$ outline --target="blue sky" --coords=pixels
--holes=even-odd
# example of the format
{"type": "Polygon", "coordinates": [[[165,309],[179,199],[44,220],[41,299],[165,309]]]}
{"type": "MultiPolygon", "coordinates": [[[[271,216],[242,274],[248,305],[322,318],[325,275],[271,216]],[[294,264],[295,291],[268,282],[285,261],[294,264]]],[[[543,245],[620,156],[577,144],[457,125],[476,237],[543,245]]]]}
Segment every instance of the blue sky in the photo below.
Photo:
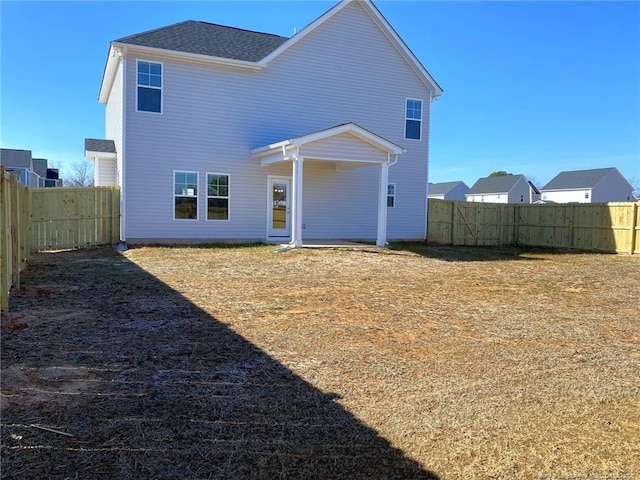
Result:
{"type": "MultiPolygon", "coordinates": [[[[629,181],[640,186],[640,2],[458,2],[378,0],[375,4],[446,92],[432,107],[430,181],[464,180],[470,187],[478,178],[497,170],[526,174],[541,186],[561,171],[616,166],[629,181]]],[[[96,101],[110,40],[189,19],[290,36],[330,8],[335,2],[315,1],[261,2],[182,1],[96,2],[92,1],[44,2],[0,1],[0,146],[26,149],[60,167],[64,176],[71,164],[84,161],[83,142],[85,137],[104,138],[104,106],[96,101]]]]}

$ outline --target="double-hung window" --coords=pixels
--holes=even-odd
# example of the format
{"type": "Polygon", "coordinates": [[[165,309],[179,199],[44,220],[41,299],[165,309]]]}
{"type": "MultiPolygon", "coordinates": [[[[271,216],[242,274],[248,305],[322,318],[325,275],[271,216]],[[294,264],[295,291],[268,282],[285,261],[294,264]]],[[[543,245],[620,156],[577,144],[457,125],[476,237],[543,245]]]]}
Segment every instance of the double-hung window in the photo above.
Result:
{"type": "Polygon", "coordinates": [[[198,220],[198,173],[192,172],[176,171],[174,174],[174,219],[179,219],[198,220]]]}
{"type": "Polygon", "coordinates": [[[146,112],[161,113],[162,107],[162,64],[158,63],[142,61],[137,61],[137,111],[146,112]]]}
{"type": "Polygon", "coordinates": [[[387,207],[391,208],[395,207],[396,185],[395,183],[390,183],[388,184],[387,197],[387,207]]]}
{"type": "Polygon", "coordinates": [[[221,174],[207,173],[207,220],[229,220],[229,175],[225,174],[221,174]]]}
{"type": "Polygon", "coordinates": [[[422,100],[416,99],[410,99],[406,99],[405,120],[405,139],[421,140],[422,120],[422,100]]]}

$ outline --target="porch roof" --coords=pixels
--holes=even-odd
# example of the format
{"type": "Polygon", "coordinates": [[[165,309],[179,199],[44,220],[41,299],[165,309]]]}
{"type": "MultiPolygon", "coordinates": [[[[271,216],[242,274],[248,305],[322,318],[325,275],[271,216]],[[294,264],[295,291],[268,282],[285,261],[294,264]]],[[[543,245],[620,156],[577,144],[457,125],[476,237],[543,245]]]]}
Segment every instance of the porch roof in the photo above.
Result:
{"type": "Polygon", "coordinates": [[[352,162],[360,165],[390,163],[390,155],[396,156],[406,152],[404,148],[354,123],[346,123],[312,133],[284,140],[251,150],[252,157],[260,158],[262,166],[286,161],[290,161],[301,156],[306,157],[302,148],[314,142],[324,141],[336,138],[341,135],[349,135],[359,141],[363,142],[363,147],[374,148],[379,156],[367,156],[353,155],[353,153],[335,154],[328,153],[319,155],[315,152],[307,156],[315,159],[339,162],[352,162]]]}

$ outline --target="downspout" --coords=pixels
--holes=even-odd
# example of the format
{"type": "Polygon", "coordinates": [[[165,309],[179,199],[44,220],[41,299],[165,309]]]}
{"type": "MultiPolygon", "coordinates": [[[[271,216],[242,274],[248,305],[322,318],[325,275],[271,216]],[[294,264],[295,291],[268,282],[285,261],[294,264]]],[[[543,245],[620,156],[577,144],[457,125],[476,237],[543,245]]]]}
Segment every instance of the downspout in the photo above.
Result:
{"type": "Polygon", "coordinates": [[[122,70],[122,86],[121,90],[122,100],[122,142],[120,181],[121,186],[120,215],[120,243],[118,247],[120,251],[127,251],[126,238],[126,175],[126,146],[127,130],[126,126],[127,116],[127,82],[126,67],[127,47],[125,46],[119,51],[122,70]]]}

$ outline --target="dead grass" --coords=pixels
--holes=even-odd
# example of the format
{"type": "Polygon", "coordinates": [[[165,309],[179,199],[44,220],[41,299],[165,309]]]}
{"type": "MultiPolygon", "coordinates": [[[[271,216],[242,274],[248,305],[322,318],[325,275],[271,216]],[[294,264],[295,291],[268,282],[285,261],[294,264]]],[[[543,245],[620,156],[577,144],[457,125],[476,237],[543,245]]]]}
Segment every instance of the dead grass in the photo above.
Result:
{"type": "Polygon", "coordinates": [[[2,338],[3,398],[3,478],[35,478],[46,467],[53,478],[149,478],[435,478],[448,479],[529,478],[639,478],[640,447],[640,257],[524,250],[432,247],[406,243],[390,250],[298,250],[275,255],[272,247],[217,248],[139,247],[120,255],[108,249],[38,255],[26,276],[26,288],[11,297],[13,317],[5,321],[2,338]],[[74,435],[56,434],[39,426],[74,435]]]}

